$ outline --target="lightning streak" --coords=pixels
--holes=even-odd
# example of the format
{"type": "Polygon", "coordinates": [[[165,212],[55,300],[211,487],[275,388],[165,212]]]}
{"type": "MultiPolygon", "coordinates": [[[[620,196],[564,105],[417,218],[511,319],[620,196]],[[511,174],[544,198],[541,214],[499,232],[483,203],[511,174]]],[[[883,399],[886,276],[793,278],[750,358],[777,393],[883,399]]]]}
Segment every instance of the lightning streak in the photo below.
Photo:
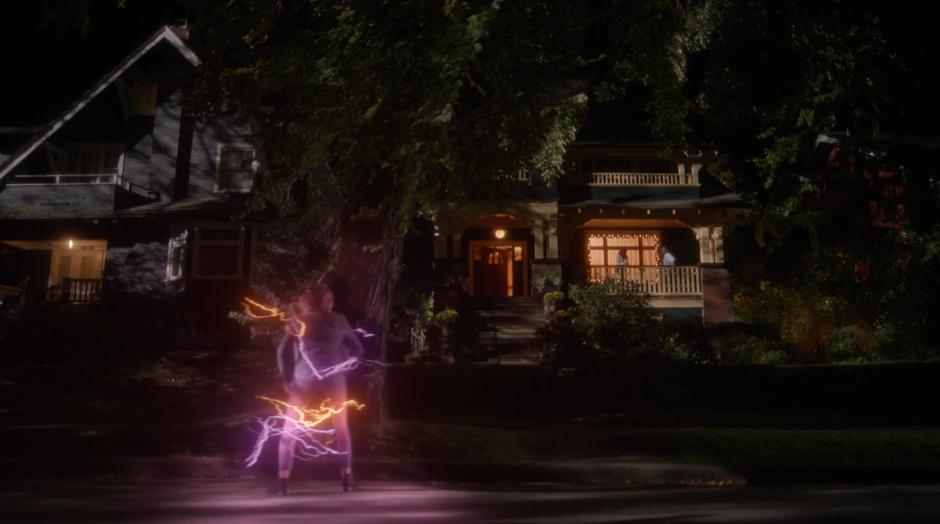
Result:
{"type": "Polygon", "coordinates": [[[254,319],[268,319],[272,318],[287,324],[287,329],[290,334],[296,337],[301,337],[305,335],[306,331],[306,324],[296,316],[288,314],[275,307],[265,305],[244,296],[242,304],[246,315],[254,319]],[[290,320],[292,319],[300,326],[296,332],[291,331],[290,320]],[[260,309],[262,313],[255,311],[260,309]]]}
{"type": "Polygon", "coordinates": [[[252,452],[244,461],[248,467],[256,464],[266,442],[272,438],[286,436],[296,441],[294,456],[301,460],[311,460],[326,455],[336,455],[348,453],[339,451],[331,447],[324,441],[334,434],[334,430],[319,429],[318,426],[348,408],[359,410],[364,409],[364,405],[354,400],[348,400],[336,406],[331,406],[328,399],[322,402],[318,408],[304,408],[279,400],[267,397],[258,397],[273,405],[279,414],[258,419],[261,429],[252,452]]]}

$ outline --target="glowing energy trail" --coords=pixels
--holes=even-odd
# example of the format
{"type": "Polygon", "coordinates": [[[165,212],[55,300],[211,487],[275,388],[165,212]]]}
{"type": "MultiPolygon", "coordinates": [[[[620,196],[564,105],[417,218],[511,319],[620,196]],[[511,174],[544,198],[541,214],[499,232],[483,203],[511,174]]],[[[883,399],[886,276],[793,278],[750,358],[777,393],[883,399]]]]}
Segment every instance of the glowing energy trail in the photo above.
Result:
{"type": "Polygon", "coordinates": [[[348,400],[337,406],[331,406],[328,399],[323,401],[318,408],[305,408],[272,398],[257,397],[272,404],[279,413],[259,420],[261,430],[252,452],[245,460],[247,467],[253,466],[259,458],[265,443],[271,438],[275,438],[285,434],[296,441],[295,458],[302,460],[311,460],[326,455],[338,455],[347,453],[331,448],[326,441],[335,431],[331,429],[319,429],[319,425],[348,408],[360,410],[366,406],[354,400],[348,400]]]}

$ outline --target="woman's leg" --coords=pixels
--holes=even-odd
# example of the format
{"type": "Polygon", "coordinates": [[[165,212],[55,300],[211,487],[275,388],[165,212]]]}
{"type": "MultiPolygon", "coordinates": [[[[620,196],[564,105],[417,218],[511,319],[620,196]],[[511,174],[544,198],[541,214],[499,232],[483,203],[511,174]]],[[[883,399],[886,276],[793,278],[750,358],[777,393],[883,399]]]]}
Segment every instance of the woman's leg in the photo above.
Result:
{"type": "MultiPolygon", "coordinates": [[[[278,479],[289,479],[292,470],[294,459],[294,455],[297,441],[292,435],[296,425],[297,414],[292,410],[288,409],[285,413],[285,421],[279,441],[278,454],[278,479]]],[[[292,392],[289,396],[288,403],[295,406],[306,407],[305,402],[305,396],[299,392],[292,392]]]]}
{"type": "MultiPolygon", "coordinates": [[[[334,431],[334,437],[337,451],[341,452],[340,458],[341,474],[351,474],[352,456],[351,439],[348,422],[348,407],[341,412],[332,416],[331,419],[334,431]]],[[[324,393],[325,397],[330,399],[331,405],[337,406],[347,401],[348,397],[346,377],[340,373],[329,378],[325,382],[324,393]]]]}

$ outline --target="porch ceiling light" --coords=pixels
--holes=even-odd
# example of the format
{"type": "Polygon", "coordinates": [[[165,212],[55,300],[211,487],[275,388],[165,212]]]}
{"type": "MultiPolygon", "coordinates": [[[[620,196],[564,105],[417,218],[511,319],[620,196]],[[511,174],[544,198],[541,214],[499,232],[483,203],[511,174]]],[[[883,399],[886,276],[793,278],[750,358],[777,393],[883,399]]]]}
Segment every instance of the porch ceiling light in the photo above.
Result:
{"type": "Polygon", "coordinates": [[[74,243],[72,239],[68,239],[68,249],[72,249],[74,247],[74,243]]]}
{"type": "Polygon", "coordinates": [[[500,229],[494,229],[493,234],[496,239],[503,239],[505,238],[507,233],[505,229],[498,228],[500,229]]]}

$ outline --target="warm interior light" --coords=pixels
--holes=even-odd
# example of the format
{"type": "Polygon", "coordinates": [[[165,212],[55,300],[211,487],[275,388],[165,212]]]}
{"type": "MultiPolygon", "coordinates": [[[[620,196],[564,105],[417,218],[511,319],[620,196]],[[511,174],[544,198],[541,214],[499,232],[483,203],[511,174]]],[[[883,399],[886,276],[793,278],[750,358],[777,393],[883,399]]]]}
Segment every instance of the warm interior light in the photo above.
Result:
{"type": "Polygon", "coordinates": [[[68,242],[68,248],[71,249],[73,248],[74,244],[73,240],[71,239],[69,239],[68,242]]]}
{"type": "Polygon", "coordinates": [[[506,230],[504,229],[495,229],[493,233],[495,238],[498,239],[504,239],[506,236],[506,230]]]}

